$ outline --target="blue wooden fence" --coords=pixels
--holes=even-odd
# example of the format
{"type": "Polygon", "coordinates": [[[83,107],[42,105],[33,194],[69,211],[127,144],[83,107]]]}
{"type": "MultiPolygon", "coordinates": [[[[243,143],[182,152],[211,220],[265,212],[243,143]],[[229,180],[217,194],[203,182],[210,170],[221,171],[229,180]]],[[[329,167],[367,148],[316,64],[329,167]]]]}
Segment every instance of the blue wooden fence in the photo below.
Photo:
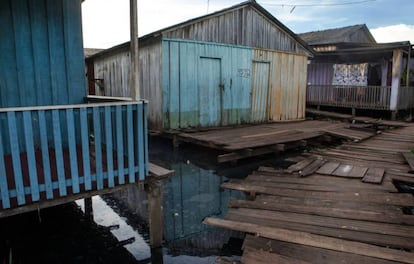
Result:
{"type": "Polygon", "coordinates": [[[24,205],[35,202],[65,197],[83,192],[101,190],[128,183],[134,183],[144,179],[148,172],[147,109],[147,102],[129,102],[42,107],[6,108],[0,109],[0,208],[5,209],[24,205]]]}

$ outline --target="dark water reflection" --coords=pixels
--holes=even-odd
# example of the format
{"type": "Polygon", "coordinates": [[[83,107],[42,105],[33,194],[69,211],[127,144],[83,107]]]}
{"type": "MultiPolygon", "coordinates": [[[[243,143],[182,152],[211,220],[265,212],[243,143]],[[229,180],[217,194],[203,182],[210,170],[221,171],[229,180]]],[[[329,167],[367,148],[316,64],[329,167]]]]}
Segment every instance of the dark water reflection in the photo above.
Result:
{"type": "Polygon", "coordinates": [[[93,198],[94,221],[90,222],[83,214],[84,206],[82,201],[40,211],[0,220],[0,264],[7,263],[174,263],[184,264],[188,263],[213,264],[218,255],[233,256],[236,260],[240,250],[242,234],[201,224],[204,218],[210,216],[223,217],[226,212],[229,199],[242,198],[243,194],[239,192],[221,189],[220,185],[231,177],[244,177],[260,165],[281,166],[271,155],[268,160],[261,158],[236,165],[217,166],[215,160],[217,153],[184,145],[175,151],[171,146],[171,142],[163,140],[151,140],[150,161],[176,171],[174,176],[163,181],[164,205],[164,229],[165,247],[151,252],[148,241],[148,228],[145,220],[147,216],[146,208],[147,202],[145,193],[133,187],[116,194],[93,198]]]}

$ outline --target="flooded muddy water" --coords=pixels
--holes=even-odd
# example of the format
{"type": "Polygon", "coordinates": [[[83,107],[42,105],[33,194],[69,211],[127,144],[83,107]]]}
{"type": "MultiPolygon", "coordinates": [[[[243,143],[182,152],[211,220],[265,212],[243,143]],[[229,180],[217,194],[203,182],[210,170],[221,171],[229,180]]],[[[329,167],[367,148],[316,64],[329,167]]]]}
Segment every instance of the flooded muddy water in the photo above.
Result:
{"type": "Polygon", "coordinates": [[[147,200],[145,192],[133,187],[114,194],[92,197],[93,220],[85,216],[83,200],[61,206],[46,209],[0,220],[0,263],[155,263],[206,264],[215,263],[217,256],[226,256],[232,259],[238,259],[241,252],[242,233],[210,227],[202,224],[203,218],[211,216],[222,217],[226,212],[229,199],[243,198],[243,193],[223,189],[219,186],[230,177],[244,177],[260,165],[284,166],[273,157],[262,158],[221,166],[215,164],[216,153],[183,145],[178,149],[173,149],[169,140],[151,140],[150,149],[150,161],[175,171],[175,175],[163,181],[164,247],[157,250],[150,250],[147,221],[147,200]]]}

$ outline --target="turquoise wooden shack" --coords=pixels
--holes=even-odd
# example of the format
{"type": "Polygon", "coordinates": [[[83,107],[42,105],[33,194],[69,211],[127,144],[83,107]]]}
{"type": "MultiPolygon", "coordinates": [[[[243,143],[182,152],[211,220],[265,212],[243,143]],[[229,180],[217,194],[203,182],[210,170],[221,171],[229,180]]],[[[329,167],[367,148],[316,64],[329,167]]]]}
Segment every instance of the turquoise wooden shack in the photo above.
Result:
{"type": "MultiPolygon", "coordinates": [[[[307,62],[313,51],[295,34],[255,1],[251,0],[205,16],[195,18],[144,36],[140,38],[140,86],[142,97],[151,101],[148,112],[149,129],[157,131],[161,131],[202,127],[212,127],[269,122],[303,120],[305,116],[307,62]]],[[[94,55],[87,60],[92,70],[89,77],[90,84],[96,81],[95,91],[97,95],[116,96],[126,96],[130,95],[129,86],[130,59],[129,43],[125,43],[94,55]]]]}
{"type": "Polygon", "coordinates": [[[146,122],[147,102],[126,100],[101,103],[85,104],[86,86],[82,38],[81,0],[1,0],[0,5],[0,143],[0,217],[6,216],[67,202],[116,189],[126,184],[133,184],[144,179],[148,171],[146,122]]]}

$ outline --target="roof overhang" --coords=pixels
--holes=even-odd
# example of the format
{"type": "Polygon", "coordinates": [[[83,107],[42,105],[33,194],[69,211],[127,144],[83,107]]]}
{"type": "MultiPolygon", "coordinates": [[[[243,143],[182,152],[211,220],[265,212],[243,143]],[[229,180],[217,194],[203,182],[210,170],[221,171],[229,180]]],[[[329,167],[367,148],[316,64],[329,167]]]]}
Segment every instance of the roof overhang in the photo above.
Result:
{"type": "Polygon", "coordinates": [[[367,47],[362,47],[342,49],[337,50],[333,51],[328,51],[318,52],[314,58],[314,60],[322,62],[349,63],[374,62],[379,62],[384,60],[388,60],[392,58],[394,50],[402,50],[406,54],[410,54],[411,58],[414,56],[414,52],[410,52],[414,47],[408,42],[399,42],[379,44],[371,45],[367,47]]]}

